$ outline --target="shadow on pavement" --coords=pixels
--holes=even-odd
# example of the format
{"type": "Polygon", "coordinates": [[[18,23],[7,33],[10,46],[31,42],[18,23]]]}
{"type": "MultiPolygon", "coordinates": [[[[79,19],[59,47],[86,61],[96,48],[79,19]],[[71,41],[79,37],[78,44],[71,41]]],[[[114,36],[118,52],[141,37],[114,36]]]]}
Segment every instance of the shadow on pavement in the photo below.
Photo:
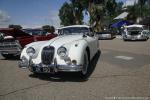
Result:
{"type": "Polygon", "coordinates": [[[88,79],[91,75],[95,69],[97,63],[99,59],[101,53],[99,50],[98,52],[94,57],[91,62],[88,73],[86,78],[81,77],[80,74],[81,73],[75,73],[65,72],[61,72],[54,74],[30,74],[29,77],[34,78],[38,78],[42,80],[50,81],[57,82],[84,82],[88,80],[88,79]]]}
{"type": "Polygon", "coordinates": [[[1,55],[0,56],[0,60],[8,60],[12,61],[10,60],[15,61],[20,60],[20,56],[16,56],[8,57],[6,58],[1,55]]]}
{"type": "Polygon", "coordinates": [[[6,58],[8,59],[4,58],[1,58],[0,60],[13,61],[19,61],[21,59],[19,58],[8,58],[10,59],[6,58]]]}

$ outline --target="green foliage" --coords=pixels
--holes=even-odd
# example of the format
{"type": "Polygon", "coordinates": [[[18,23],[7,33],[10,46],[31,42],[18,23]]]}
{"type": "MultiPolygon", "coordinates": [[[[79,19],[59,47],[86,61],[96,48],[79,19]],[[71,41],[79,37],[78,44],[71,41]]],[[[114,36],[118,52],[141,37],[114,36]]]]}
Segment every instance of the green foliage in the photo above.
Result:
{"type": "Polygon", "coordinates": [[[47,25],[43,25],[45,26],[42,26],[42,29],[50,33],[54,33],[55,31],[55,30],[54,26],[47,25]]]}
{"type": "Polygon", "coordinates": [[[138,17],[142,17],[140,18],[144,17],[143,18],[147,16],[150,16],[150,4],[147,4],[149,3],[148,0],[140,0],[137,2],[139,3],[132,6],[128,6],[127,8],[130,13],[130,15],[128,17],[129,20],[133,20],[133,21],[138,17]],[[131,15],[132,17],[133,18],[130,17],[131,15]],[[146,2],[147,2],[148,3],[146,3],[146,2]]]}
{"type": "Polygon", "coordinates": [[[20,29],[22,29],[22,26],[21,25],[17,25],[11,24],[7,27],[11,28],[20,29]]]}
{"type": "Polygon", "coordinates": [[[49,30],[50,29],[50,25],[45,25],[41,27],[43,28],[41,29],[45,30],[49,30]]]}
{"type": "MultiPolygon", "coordinates": [[[[89,24],[92,26],[95,31],[101,31],[103,27],[103,25],[107,25],[111,24],[114,20],[112,19],[123,12],[122,8],[123,6],[123,2],[116,2],[116,0],[70,0],[70,2],[69,3],[65,2],[59,11],[59,16],[61,21],[61,25],[65,25],[82,24],[83,16],[83,11],[85,11],[87,15],[88,13],[90,16],[89,24]]],[[[128,17],[129,20],[135,21],[138,16],[142,16],[147,17],[145,16],[150,16],[150,8],[148,3],[150,3],[150,0],[138,0],[138,4],[136,4],[133,6],[129,6],[127,7],[128,11],[130,14],[128,17]]]]}
{"type": "Polygon", "coordinates": [[[90,9],[90,24],[93,28],[95,32],[96,31],[97,33],[97,31],[101,31],[103,27],[102,26],[102,22],[105,10],[104,11],[104,6],[100,5],[97,5],[91,4],[90,9]]]}
{"type": "Polygon", "coordinates": [[[106,7],[106,14],[107,12],[109,16],[111,16],[115,13],[117,5],[116,1],[114,0],[108,0],[106,3],[105,9],[106,7]]]}
{"type": "Polygon", "coordinates": [[[73,10],[71,6],[71,5],[66,2],[65,2],[59,11],[59,17],[61,21],[61,25],[68,26],[66,25],[71,25],[75,24],[74,18],[75,19],[73,14],[73,10]]]}
{"type": "Polygon", "coordinates": [[[72,2],[70,3],[65,2],[59,11],[59,16],[61,21],[61,25],[67,26],[68,25],[78,24],[82,24],[83,16],[83,12],[82,14],[83,10],[83,7],[81,3],[81,2],[78,1],[80,0],[69,0],[72,2]]]}
{"type": "Polygon", "coordinates": [[[82,14],[83,10],[83,7],[80,1],[81,0],[69,0],[71,1],[70,5],[71,5],[73,11],[73,15],[75,19],[75,24],[82,24],[83,16],[83,12],[82,14]]]}

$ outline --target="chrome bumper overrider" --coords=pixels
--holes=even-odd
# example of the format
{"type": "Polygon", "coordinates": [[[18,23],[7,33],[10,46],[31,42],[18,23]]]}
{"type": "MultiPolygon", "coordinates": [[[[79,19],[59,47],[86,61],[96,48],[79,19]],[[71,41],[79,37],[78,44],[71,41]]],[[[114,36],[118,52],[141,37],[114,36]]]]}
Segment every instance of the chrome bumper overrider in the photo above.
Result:
{"type": "Polygon", "coordinates": [[[51,69],[52,72],[62,72],[60,71],[65,72],[78,72],[82,70],[82,65],[72,65],[74,64],[70,65],[65,64],[67,65],[60,65],[56,63],[55,64],[47,65],[41,64],[43,63],[38,64],[34,64],[26,59],[27,58],[23,58],[20,62],[19,60],[19,67],[22,68],[27,68],[32,72],[42,73],[46,73],[48,72],[44,72],[43,69],[43,68],[47,68],[51,69]]]}

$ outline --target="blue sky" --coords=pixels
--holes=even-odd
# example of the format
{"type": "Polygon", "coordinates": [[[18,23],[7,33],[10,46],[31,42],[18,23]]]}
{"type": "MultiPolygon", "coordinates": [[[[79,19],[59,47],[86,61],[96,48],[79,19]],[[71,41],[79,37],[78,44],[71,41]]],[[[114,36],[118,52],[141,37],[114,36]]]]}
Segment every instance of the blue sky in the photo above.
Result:
{"type": "MultiPolygon", "coordinates": [[[[70,1],[68,0],[0,0],[0,27],[6,27],[10,24],[19,24],[26,28],[27,27],[42,27],[40,26],[48,24],[50,25],[54,25],[55,27],[59,27],[60,21],[58,15],[59,10],[62,5],[65,1],[70,1]]],[[[117,0],[120,1],[135,1],[133,0],[117,0]]],[[[87,17],[86,18],[87,20],[87,17]]]]}
{"type": "Polygon", "coordinates": [[[25,27],[36,27],[41,26],[47,24],[53,25],[55,26],[59,26],[59,22],[58,13],[60,8],[65,1],[68,1],[66,0],[0,0],[0,27],[4,27],[8,25],[9,24],[20,24],[24,26],[25,27]]]}

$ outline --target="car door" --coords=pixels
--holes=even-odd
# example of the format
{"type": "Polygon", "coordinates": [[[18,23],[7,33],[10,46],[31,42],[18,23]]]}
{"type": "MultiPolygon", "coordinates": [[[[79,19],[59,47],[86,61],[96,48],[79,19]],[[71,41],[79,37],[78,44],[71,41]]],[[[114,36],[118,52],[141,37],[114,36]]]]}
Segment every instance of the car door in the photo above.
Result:
{"type": "Polygon", "coordinates": [[[95,36],[88,36],[86,39],[86,40],[88,43],[88,45],[90,49],[90,53],[91,59],[96,53],[99,45],[98,42],[98,38],[95,36]]]}

